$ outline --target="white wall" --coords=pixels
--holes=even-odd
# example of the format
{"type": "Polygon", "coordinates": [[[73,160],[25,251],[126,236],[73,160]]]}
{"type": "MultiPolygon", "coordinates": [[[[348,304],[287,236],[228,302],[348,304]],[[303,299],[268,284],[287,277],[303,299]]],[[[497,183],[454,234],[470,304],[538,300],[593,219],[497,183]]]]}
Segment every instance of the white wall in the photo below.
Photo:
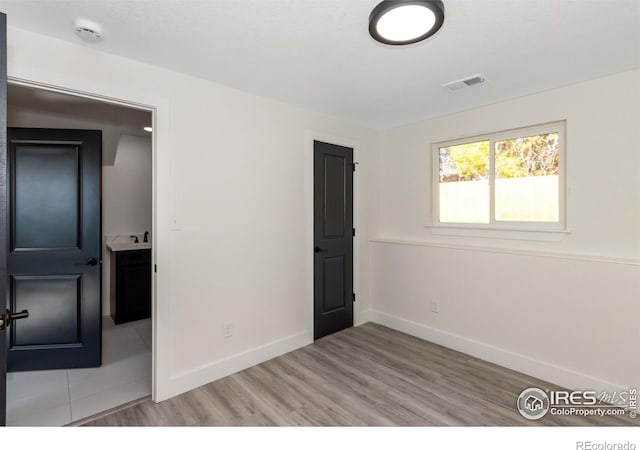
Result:
{"type": "Polygon", "coordinates": [[[381,238],[373,245],[373,319],[571,387],[640,386],[639,332],[640,302],[640,153],[637,134],[640,121],[640,71],[633,71],[439,118],[384,132],[381,141],[381,238]],[[572,232],[560,242],[541,242],[432,235],[427,226],[431,216],[431,168],[430,147],[433,142],[559,120],[567,120],[568,225],[572,232]],[[431,313],[430,301],[439,300],[441,313],[431,313]]]}
{"type": "MultiPolygon", "coordinates": [[[[151,138],[126,135],[121,135],[118,141],[114,166],[103,166],[102,173],[102,235],[122,235],[141,234],[152,229],[152,153],[151,138]]],[[[110,315],[110,253],[105,246],[105,242],[103,237],[102,250],[103,259],[102,274],[102,291],[103,315],[110,315]]]]}
{"type": "Polygon", "coordinates": [[[353,123],[268,100],[198,79],[28,32],[8,28],[8,76],[157,107],[154,126],[156,182],[154,256],[158,265],[155,334],[156,399],[160,400],[312,341],[308,317],[312,300],[309,230],[311,225],[308,190],[312,182],[306,169],[310,156],[305,133],[310,130],[359,143],[358,221],[361,225],[356,255],[360,262],[357,308],[365,313],[369,308],[370,288],[370,239],[376,235],[379,133],[353,123]],[[234,337],[223,339],[223,321],[235,321],[234,337]]]}

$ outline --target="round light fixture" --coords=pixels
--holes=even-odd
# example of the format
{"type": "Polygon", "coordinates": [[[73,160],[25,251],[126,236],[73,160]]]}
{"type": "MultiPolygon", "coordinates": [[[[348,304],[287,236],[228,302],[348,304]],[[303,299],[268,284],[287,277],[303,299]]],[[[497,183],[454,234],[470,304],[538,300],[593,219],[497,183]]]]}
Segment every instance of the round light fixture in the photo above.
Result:
{"type": "Polygon", "coordinates": [[[385,44],[394,45],[406,45],[421,41],[435,34],[441,27],[444,21],[444,6],[441,0],[385,0],[378,4],[372,11],[369,18],[369,32],[374,39],[385,44]]]}

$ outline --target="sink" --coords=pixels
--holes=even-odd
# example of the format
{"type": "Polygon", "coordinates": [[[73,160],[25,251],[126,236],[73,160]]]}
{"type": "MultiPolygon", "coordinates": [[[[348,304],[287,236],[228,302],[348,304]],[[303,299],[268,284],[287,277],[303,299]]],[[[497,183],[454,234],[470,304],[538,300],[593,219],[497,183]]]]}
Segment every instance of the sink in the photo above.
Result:
{"type": "Polygon", "coordinates": [[[144,243],[144,242],[139,243],[127,242],[119,242],[115,242],[106,244],[107,249],[114,252],[121,251],[125,251],[145,249],[151,249],[151,242],[144,243]]]}
{"type": "Polygon", "coordinates": [[[142,237],[139,238],[140,243],[135,243],[132,238],[128,235],[112,235],[110,236],[105,236],[105,243],[108,250],[113,252],[149,249],[151,248],[151,242],[142,242],[142,237]]]}

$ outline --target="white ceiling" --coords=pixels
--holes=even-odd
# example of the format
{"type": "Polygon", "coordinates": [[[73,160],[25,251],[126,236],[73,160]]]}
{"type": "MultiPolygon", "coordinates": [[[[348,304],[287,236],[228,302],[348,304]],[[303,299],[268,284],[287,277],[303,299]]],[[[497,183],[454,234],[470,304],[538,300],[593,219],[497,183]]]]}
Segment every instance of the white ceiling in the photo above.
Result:
{"type": "Polygon", "coordinates": [[[377,128],[387,128],[640,67],[640,0],[444,0],[446,17],[443,29],[426,41],[403,48],[383,46],[368,36],[368,15],[379,0],[0,0],[0,10],[8,13],[8,25],[29,30],[204,78],[278,100],[353,120],[377,128]],[[103,26],[104,41],[97,44],[84,44],[74,33],[72,25],[76,18],[90,19],[103,26]],[[443,91],[441,84],[478,73],[484,74],[489,80],[485,85],[455,93],[443,91]]]}

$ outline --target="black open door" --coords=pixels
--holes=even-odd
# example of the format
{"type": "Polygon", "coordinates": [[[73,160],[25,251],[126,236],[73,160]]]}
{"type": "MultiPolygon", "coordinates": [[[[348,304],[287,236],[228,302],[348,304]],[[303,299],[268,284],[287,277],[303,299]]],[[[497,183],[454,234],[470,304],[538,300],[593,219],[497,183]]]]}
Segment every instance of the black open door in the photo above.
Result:
{"type": "Polygon", "coordinates": [[[6,141],[6,106],[7,102],[6,85],[6,15],[0,12],[0,426],[4,426],[6,422],[6,339],[5,314],[7,293],[6,289],[7,269],[6,253],[7,231],[6,189],[7,181],[6,172],[7,164],[6,141]]]}
{"type": "Polygon", "coordinates": [[[314,340],[349,327],[353,326],[353,197],[353,149],[328,143],[314,141],[314,340]]]}
{"type": "Polygon", "coordinates": [[[7,136],[7,192],[8,238],[7,269],[8,308],[12,316],[22,320],[12,320],[8,328],[7,367],[9,371],[48,370],[101,366],[101,290],[100,286],[101,238],[101,130],[85,130],[9,128],[7,136]]]}

